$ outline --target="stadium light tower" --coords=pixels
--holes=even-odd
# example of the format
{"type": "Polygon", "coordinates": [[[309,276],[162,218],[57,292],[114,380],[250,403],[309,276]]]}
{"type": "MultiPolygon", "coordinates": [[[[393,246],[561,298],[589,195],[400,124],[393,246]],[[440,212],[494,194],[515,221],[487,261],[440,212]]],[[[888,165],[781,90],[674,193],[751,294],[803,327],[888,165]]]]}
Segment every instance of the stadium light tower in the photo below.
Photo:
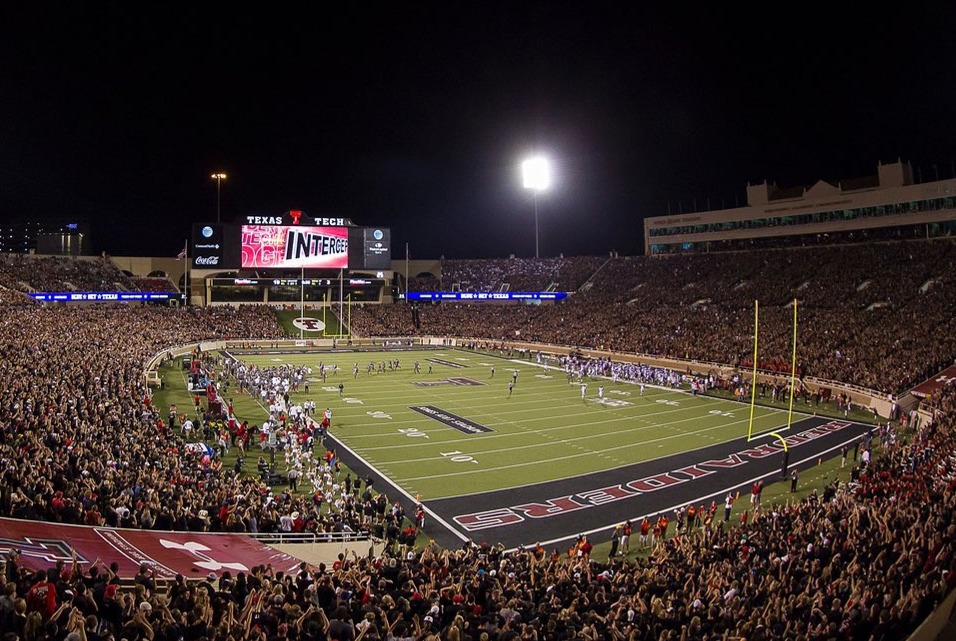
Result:
{"type": "Polygon", "coordinates": [[[221,222],[221,200],[220,196],[221,192],[221,184],[222,180],[227,179],[227,174],[220,172],[211,174],[211,178],[217,182],[217,223],[221,222]]]}
{"type": "Polygon", "coordinates": [[[535,228],[535,257],[539,259],[539,241],[538,228],[537,199],[539,194],[550,186],[550,169],[549,164],[546,158],[539,156],[526,159],[522,164],[523,185],[527,189],[531,189],[533,193],[535,228]]]}

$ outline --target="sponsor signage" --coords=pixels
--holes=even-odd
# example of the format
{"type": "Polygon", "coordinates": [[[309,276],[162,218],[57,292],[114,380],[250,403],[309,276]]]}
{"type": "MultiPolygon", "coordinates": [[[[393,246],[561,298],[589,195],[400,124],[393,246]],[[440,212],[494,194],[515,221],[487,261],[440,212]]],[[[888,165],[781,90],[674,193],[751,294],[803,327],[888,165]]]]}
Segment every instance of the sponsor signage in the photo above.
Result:
{"type": "Polygon", "coordinates": [[[303,280],[296,278],[236,278],[230,279],[219,278],[213,279],[216,284],[240,285],[293,286],[298,287],[303,285],[308,286],[331,286],[333,281],[330,279],[313,279],[307,278],[303,280]]]}
{"type": "Polygon", "coordinates": [[[227,257],[230,252],[229,245],[225,239],[225,226],[217,223],[208,224],[193,224],[192,246],[189,252],[189,257],[192,267],[202,269],[211,269],[229,267],[227,257]]]}
{"type": "Polygon", "coordinates": [[[569,295],[565,292],[408,292],[405,297],[410,300],[452,300],[485,301],[532,300],[563,300],[569,295]]]}
{"type": "Polygon", "coordinates": [[[360,266],[367,269],[390,269],[391,263],[391,252],[390,229],[386,228],[367,227],[362,229],[363,237],[362,242],[364,251],[363,254],[363,264],[360,266]]]}
{"type": "Polygon", "coordinates": [[[92,302],[163,301],[175,298],[176,294],[168,292],[32,292],[27,295],[36,300],[42,302],[92,302]]]}

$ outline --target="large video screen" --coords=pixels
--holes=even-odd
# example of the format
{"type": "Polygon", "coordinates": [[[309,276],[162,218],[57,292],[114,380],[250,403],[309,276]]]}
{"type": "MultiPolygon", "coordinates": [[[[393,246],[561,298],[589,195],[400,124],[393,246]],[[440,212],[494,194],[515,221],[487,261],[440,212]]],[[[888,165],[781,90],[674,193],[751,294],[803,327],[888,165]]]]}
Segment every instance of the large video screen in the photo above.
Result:
{"type": "Polygon", "coordinates": [[[348,268],[348,227],[287,226],[241,225],[241,268],[348,268]]]}

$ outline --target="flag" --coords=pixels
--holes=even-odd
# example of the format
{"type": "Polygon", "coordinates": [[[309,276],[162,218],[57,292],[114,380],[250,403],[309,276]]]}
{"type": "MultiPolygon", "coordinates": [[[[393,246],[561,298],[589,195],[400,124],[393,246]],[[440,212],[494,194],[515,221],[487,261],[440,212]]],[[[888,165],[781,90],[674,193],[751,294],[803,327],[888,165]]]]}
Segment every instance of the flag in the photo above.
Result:
{"type": "Polygon", "coordinates": [[[185,449],[188,451],[192,451],[204,456],[214,456],[215,452],[211,445],[201,442],[192,442],[185,445],[185,449]]]}
{"type": "Polygon", "coordinates": [[[187,254],[187,248],[185,245],[182,250],[177,254],[177,260],[182,260],[186,258],[187,254]]]}

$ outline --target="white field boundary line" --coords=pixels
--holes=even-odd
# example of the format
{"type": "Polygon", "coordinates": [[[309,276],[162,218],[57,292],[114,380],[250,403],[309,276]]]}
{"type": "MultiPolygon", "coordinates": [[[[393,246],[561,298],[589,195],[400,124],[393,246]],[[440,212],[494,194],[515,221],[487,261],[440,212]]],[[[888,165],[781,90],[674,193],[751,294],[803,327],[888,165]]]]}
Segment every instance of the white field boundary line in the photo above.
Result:
{"type": "MultiPolygon", "coordinates": [[[[680,424],[699,420],[704,417],[697,415],[666,422],[658,422],[656,419],[667,414],[686,413],[693,408],[669,409],[644,416],[616,417],[610,420],[604,419],[546,428],[524,429],[526,433],[540,434],[546,437],[552,433],[572,430],[578,432],[591,426],[613,423],[643,423],[644,426],[603,432],[600,437],[631,433],[639,433],[646,430],[662,428],[679,428],[680,424]]],[[[713,431],[730,429],[737,425],[749,423],[749,417],[737,419],[731,422],[695,431],[681,431],[680,436],[691,434],[705,434],[713,431]]],[[[363,451],[376,451],[419,447],[417,443],[362,447],[363,451]]],[[[350,442],[358,442],[362,440],[380,440],[385,433],[349,435],[350,442]]],[[[442,445],[470,444],[474,445],[476,440],[465,437],[441,440],[442,445]]],[[[595,438],[595,434],[585,434],[579,437],[553,440],[547,444],[560,443],[573,443],[579,440],[589,440],[595,438]]],[[[494,433],[483,435],[482,442],[512,438],[515,434],[494,433]]],[[[513,424],[520,427],[518,422],[506,419],[498,422],[513,424]]],[[[500,450],[486,450],[490,453],[513,450],[515,448],[505,448],[500,450]]],[[[428,425],[435,421],[426,418],[422,423],[428,425]]],[[[428,429],[443,430],[448,428],[436,426],[428,429]]],[[[733,440],[735,436],[726,440],[733,440]]]]}
{"type": "MultiPolygon", "coordinates": [[[[493,450],[483,450],[473,455],[492,455],[502,452],[510,452],[516,449],[528,450],[544,447],[552,447],[556,443],[582,449],[582,453],[562,458],[571,459],[587,455],[609,456],[615,452],[631,450],[637,443],[611,448],[595,450],[580,447],[576,442],[584,440],[590,440],[594,437],[589,435],[578,438],[564,439],[552,439],[548,442],[514,448],[508,448],[493,450]]],[[[685,430],[677,434],[642,442],[638,445],[646,445],[681,437],[691,434],[700,435],[719,430],[725,430],[739,424],[749,422],[749,418],[711,428],[689,432],[685,430]]],[[[601,435],[611,437],[618,434],[633,433],[648,429],[677,428],[680,423],[699,420],[699,415],[663,424],[657,423],[643,427],[607,432],[601,435]]],[[[606,424],[610,421],[606,419],[545,430],[536,429],[523,431],[534,434],[541,434],[548,438],[547,432],[572,429],[579,430],[598,423],[606,424]]],[[[670,413],[685,412],[691,408],[677,408],[655,413],[651,416],[633,417],[617,417],[611,421],[632,421],[636,420],[647,423],[652,417],[670,413]]],[[[421,443],[409,443],[407,444],[362,448],[362,452],[387,451],[394,449],[420,448],[421,443]]],[[[476,444],[474,440],[465,439],[441,440],[441,446],[462,443],[476,444]]],[[[455,476],[459,473],[417,477],[412,477],[407,480],[423,480],[455,476]]],[[[405,459],[396,463],[405,464],[433,461],[434,457],[413,459],[405,459]]],[[[497,466],[469,473],[492,472],[504,469],[509,469],[514,466],[497,466]]],[[[495,434],[482,439],[513,438],[514,434],[495,434]]],[[[702,401],[715,400],[722,403],[732,403],[723,399],[710,398],[701,398],[702,401]]],[[[782,411],[771,408],[761,408],[772,413],[782,411]]],[[[367,438],[381,438],[382,434],[367,435],[367,438]]],[[[256,398],[256,403],[267,413],[260,401],[256,398]]],[[[360,439],[364,436],[356,435],[348,440],[360,439]]],[[[540,465],[541,460],[524,465],[540,465]]],[[[521,427],[517,421],[508,420],[508,422],[521,427]]],[[[341,438],[337,437],[337,441],[341,442],[341,438]]],[[[633,464],[629,462],[621,465],[633,464]]]]}
{"type": "MultiPolygon", "coordinates": [[[[594,435],[587,435],[573,439],[553,439],[547,442],[524,446],[517,448],[513,447],[490,450],[475,451],[472,455],[477,456],[493,455],[498,453],[537,449],[543,447],[552,448],[558,443],[581,450],[580,453],[563,457],[556,460],[572,460],[583,456],[608,458],[615,452],[627,451],[635,447],[641,447],[678,438],[686,438],[691,432],[683,430],[677,433],[656,439],[635,442],[615,447],[595,450],[583,448],[576,441],[592,440],[594,435]]],[[[463,474],[469,475],[498,472],[519,467],[552,463],[556,459],[550,458],[544,461],[526,462],[519,465],[503,465],[471,471],[458,471],[451,473],[413,477],[394,476],[397,482],[406,483],[417,481],[454,477],[463,474]]],[[[678,423],[699,420],[699,415],[662,425],[656,424],[641,428],[616,431],[604,435],[625,434],[641,430],[664,427],[676,427],[678,423]]],[[[391,471],[398,466],[436,461],[434,455],[425,458],[405,459],[387,462],[391,471]]],[[[421,441],[408,444],[363,448],[364,452],[412,448],[421,449],[421,441]]],[[[717,425],[711,428],[692,432],[696,436],[719,430],[726,430],[735,425],[749,422],[749,418],[743,418],[729,424],[717,425]]],[[[443,440],[437,444],[443,446],[461,443],[475,444],[475,440],[463,439],[443,440]]],[[[630,461],[601,469],[614,469],[634,464],[630,461]]],[[[582,424],[566,426],[553,430],[581,429],[582,424]]],[[[515,435],[491,435],[485,438],[507,437],[511,439],[515,435]]],[[[545,430],[527,430],[528,432],[545,434],[545,430]]],[[[653,460],[674,454],[671,453],[645,460],[653,460]]],[[[671,413],[679,410],[668,410],[671,413]]]]}
{"type": "MultiPolygon", "coordinates": [[[[650,383],[645,383],[645,387],[672,392],[677,394],[694,396],[691,391],[678,388],[674,388],[650,383]]],[[[592,380],[603,379],[622,384],[636,385],[640,385],[640,381],[636,381],[628,379],[620,379],[614,380],[613,377],[599,376],[588,376],[592,380]]],[[[709,398],[726,402],[731,403],[736,406],[745,406],[749,407],[749,403],[727,399],[721,399],[718,397],[708,397],[704,395],[697,395],[697,398],[709,398]]],[[[533,363],[529,363],[529,365],[545,369],[560,371],[566,374],[565,370],[551,365],[533,363]]],[[[790,411],[780,408],[776,408],[758,404],[759,407],[780,412],[786,412],[790,411]]],[[[795,408],[793,414],[800,414],[805,417],[813,416],[808,412],[803,412],[795,408]]],[[[572,385],[579,385],[580,383],[573,382],[572,385]]]]}
{"type": "MultiPolygon", "coordinates": [[[[661,406],[659,411],[646,411],[638,417],[630,416],[604,416],[599,422],[653,418],[664,414],[697,409],[689,406],[675,408],[659,399],[652,400],[648,397],[635,397],[646,401],[627,401],[633,404],[631,408],[625,407],[617,408],[608,406],[607,410],[617,410],[640,409],[644,405],[649,410],[661,406]]],[[[498,415],[488,412],[488,405],[487,401],[470,405],[466,404],[455,404],[452,396],[441,395],[443,408],[454,413],[464,414],[471,411],[470,418],[474,418],[498,415]]],[[[694,400],[702,406],[723,406],[736,411],[740,409],[740,404],[726,399],[698,396],[694,400]]],[[[560,415],[565,418],[593,416],[593,410],[579,411],[571,413],[561,410],[560,415]]],[[[763,406],[758,407],[763,415],[785,414],[786,410],[763,406]]],[[[381,423],[375,421],[349,423],[349,427],[362,428],[377,426],[381,423]]],[[[553,407],[553,401],[564,398],[554,395],[547,395],[539,401],[553,407]]],[[[508,414],[510,415],[540,411],[532,407],[515,409],[508,414]]],[[[589,408],[602,404],[593,398],[589,398],[589,408]]],[[[517,397],[517,401],[524,405],[528,403],[525,399],[517,397]]],[[[505,422],[517,423],[516,419],[509,419],[505,422]]],[[[586,422],[578,425],[588,425],[594,423],[586,422]]],[[[581,407],[576,402],[573,407],[581,407]]],[[[533,418],[540,418],[539,414],[533,418]]],[[[418,416],[412,419],[419,420],[418,416]]],[[[383,406],[388,404],[383,402],[383,406]]]]}
{"type": "Polygon", "coordinates": [[[337,445],[361,462],[371,470],[396,492],[404,497],[412,504],[420,504],[429,516],[436,521],[462,541],[466,542],[470,540],[468,536],[459,531],[456,527],[446,521],[426,505],[424,501],[420,502],[407,491],[396,483],[389,475],[384,473],[378,468],[347,446],[348,445],[340,441],[333,436],[332,438],[336,441],[337,445]]]}
{"type": "MultiPolygon", "coordinates": [[[[489,473],[499,473],[503,471],[518,468],[526,468],[541,465],[552,465],[557,462],[573,460],[585,456],[593,458],[597,455],[631,449],[637,447],[646,447],[651,444],[673,440],[687,438],[687,433],[678,433],[654,439],[631,443],[617,447],[594,450],[584,450],[583,452],[536,461],[526,461],[514,464],[494,466],[485,466],[478,470],[462,471],[432,475],[426,475],[411,477],[396,477],[397,482],[408,483],[416,481],[431,480],[442,478],[450,478],[489,473]]],[[[524,451],[546,447],[553,449],[556,444],[577,445],[572,441],[587,440],[591,437],[586,437],[565,441],[561,440],[515,448],[509,448],[481,452],[481,456],[504,452],[524,451]]],[[[425,458],[413,459],[404,459],[396,463],[401,465],[435,461],[435,456],[425,458]]],[[[640,461],[642,463],[675,455],[669,454],[640,461]]],[[[631,462],[616,467],[625,467],[639,462],[631,462]]],[[[580,476],[595,473],[590,471],[580,476]]],[[[611,467],[602,470],[617,468],[611,467]]]]}
{"type": "MultiPolygon", "coordinates": [[[[406,500],[413,504],[419,503],[410,493],[395,483],[389,475],[384,473],[373,464],[353,450],[345,443],[329,432],[329,436],[337,443],[337,446],[347,451],[354,457],[371,470],[396,492],[406,498],[406,500]]],[[[440,523],[451,533],[464,542],[470,541],[470,538],[461,532],[434,512],[423,503],[421,503],[423,508],[434,520],[440,523]]],[[[268,411],[257,397],[256,402],[268,416],[268,411]]],[[[315,422],[310,416],[309,421],[313,423],[315,422]]]]}
{"type": "MultiPolygon", "coordinates": [[[[397,376],[389,377],[389,383],[383,382],[382,386],[375,395],[376,400],[385,404],[392,402],[399,403],[408,396],[400,389],[406,385],[415,383],[410,377],[411,369],[407,371],[391,372],[397,376]]],[[[736,408],[742,407],[741,402],[711,396],[699,395],[695,397],[701,402],[725,403],[736,408]]],[[[648,383],[646,387],[666,393],[685,396],[692,396],[690,391],[648,383]]],[[[464,388],[460,395],[449,394],[449,389],[442,389],[441,399],[446,402],[472,398],[464,388]]],[[[531,368],[548,370],[565,373],[563,369],[553,366],[514,360],[510,362],[531,368]]],[[[601,377],[589,376],[590,381],[603,379],[615,384],[637,386],[639,382],[627,379],[614,380],[610,377],[601,377]]],[[[550,404],[551,395],[539,395],[538,399],[530,399],[526,396],[519,398],[525,406],[534,403],[550,404]]],[[[462,372],[461,375],[494,386],[486,376],[467,376],[468,372],[462,372]]],[[[539,383],[543,386],[543,382],[532,380],[521,385],[522,390],[529,387],[537,388],[539,383]]],[[[458,406],[458,411],[463,413],[470,406],[480,410],[487,407],[485,403],[481,405],[469,406],[458,406]]],[[[783,413],[789,411],[781,408],[762,406],[765,411],[783,413]]],[[[507,374],[509,370],[505,367],[502,371],[502,394],[504,389],[504,382],[511,379],[507,374]]],[[[333,392],[326,392],[320,388],[309,395],[319,397],[333,392]]],[[[811,415],[795,409],[794,413],[806,416],[811,415]]],[[[533,412],[537,410],[532,407],[518,411],[533,412]]],[[[356,427],[371,425],[374,423],[352,424],[356,427]]],[[[427,388],[420,388],[420,393],[427,396],[427,388]]],[[[642,398],[652,398],[660,394],[653,393],[642,398]]],[[[324,385],[336,387],[329,381],[324,385]]],[[[571,384],[576,388],[580,385],[576,382],[571,384]]],[[[586,400],[594,400],[590,397],[586,400]]]]}
{"type": "MultiPolygon", "coordinates": [[[[411,502],[416,502],[414,497],[408,492],[401,487],[388,475],[382,473],[378,468],[367,461],[355,451],[351,449],[348,445],[340,441],[339,439],[332,436],[339,446],[346,450],[353,456],[374,471],[391,487],[411,502]]],[[[464,542],[471,540],[471,537],[464,534],[451,524],[446,521],[434,512],[423,503],[423,509],[433,518],[440,523],[450,532],[464,542]]],[[[683,505],[714,496],[718,496],[729,490],[725,489],[709,494],[705,497],[696,498],[690,501],[679,504],[666,509],[669,512],[683,505]]],[[[562,541],[569,540],[574,537],[565,537],[541,542],[545,545],[548,545],[562,541]]],[[[586,531],[585,533],[590,535],[608,529],[612,524],[586,531]]],[[[451,498],[456,496],[462,498],[469,495],[452,495],[444,497],[431,497],[435,500],[446,498],[451,498]]],[[[812,460],[812,456],[792,464],[797,465],[812,460]]],[[[656,440],[663,440],[685,436],[685,434],[661,438],[656,440]]],[[[835,450],[843,445],[843,443],[828,450],[823,453],[828,453],[835,450]]],[[[742,484],[745,485],[749,484],[763,477],[754,477],[756,478],[742,484]]],[[[644,462],[656,460],[660,458],[665,458],[670,455],[667,455],[650,459],[644,462]]],[[[266,409],[257,398],[256,403],[265,411],[266,409]]],[[[728,403],[734,403],[731,401],[727,401],[723,399],[714,399],[728,403]]],[[[847,440],[844,444],[849,444],[856,439],[847,440]]],[[[671,391],[675,391],[670,388],[657,388],[671,391]]],[[[472,493],[472,495],[484,494],[484,492],[472,493]]],[[[762,407],[766,410],[774,410],[773,408],[762,407]]],[[[586,473],[577,476],[586,476],[590,474],[586,473]]],[[[186,379],[184,374],[182,375],[185,384],[186,379]]],[[[437,478],[434,476],[430,477],[420,477],[423,478],[437,478]]],[[[554,369],[561,371],[560,368],[549,368],[554,369]]],[[[517,466],[507,466],[508,469],[517,466]]],[[[721,427],[711,428],[713,429],[721,429],[721,427]]],[[[782,413],[784,410],[775,410],[782,413]]],[[[539,483],[531,483],[530,485],[535,485],[539,483]]],[[[550,459],[550,463],[556,459],[550,459]]],[[[443,477],[449,475],[439,475],[443,477]]],[[[617,381],[620,382],[629,382],[627,381],[617,381]]],[[[453,475],[457,476],[460,472],[453,475]]],[[[497,469],[506,469],[500,467],[497,469]]],[[[607,468],[611,470],[616,468],[607,468]]],[[[650,386],[656,388],[658,386],[650,386]]]]}
{"type": "MultiPolygon", "coordinates": [[[[444,409],[457,413],[474,412],[470,417],[495,416],[488,413],[488,400],[469,404],[456,403],[456,398],[467,400],[471,398],[466,392],[458,396],[445,393],[439,396],[444,409]]],[[[540,412],[533,404],[553,406],[556,399],[571,402],[566,397],[549,394],[540,393],[536,399],[530,399],[521,395],[514,397],[521,406],[508,413],[512,415],[540,412]]],[[[700,405],[714,405],[727,407],[730,412],[740,412],[747,407],[738,402],[717,397],[700,395],[692,398],[700,405]]],[[[622,398],[634,406],[646,405],[651,409],[656,404],[665,405],[656,394],[652,396],[622,398]]],[[[407,395],[396,394],[393,401],[390,396],[376,394],[376,402],[382,405],[395,404],[404,405],[407,395]]],[[[759,405],[758,409],[764,415],[787,414],[789,410],[759,405]]],[[[562,417],[571,418],[579,416],[589,416],[593,412],[576,410],[572,412],[561,412],[562,417]]],[[[350,422],[350,427],[370,427],[379,424],[374,421],[350,422]]],[[[603,405],[597,398],[589,396],[586,400],[589,406],[603,405]]],[[[666,390],[677,395],[690,395],[682,391],[666,390]]],[[[793,414],[808,418],[810,414],[795,411],[793,414]]],[[[685,406],[674,410],[665,409],[664,412],[691,409],[685,406]]],[[[644,416],[656,416],[663,412],[644,413],[644,416]]],[[[607,410],[628,409],[627,407],[616,408],[608,405],[607,410]]],[[[619,400],[610,394],[604,397],[608,400],[619,400]]],[[[572,407],[581,407],[576,402],[572,407]]],[[[363,400],[362,407],[368,406],[363,400]]]]}
{"type": "MultiPolygon", "coordinates": [[[[524,428],[518,427],[526,434],[536,434],[551,439],[548,444],[552,446],[556,443],[573,443],[626,434],[639,434],[644,431],[657,428],[670,429],[680,429],[680,424],[697,420],[701,417],[697,416],[666,423],[653,423],[648,420],[627,419],[631,423],[644,423],[639,427],[634,426],[603,432],[601,434],[587,433],[572,438],[561,438],[553,436],[554,433],[572,431],[578,433],[597,423],[578,423],[574,425],[565,425],[540,429],[524,428]]],[[[362,451],[369,452],[399,450],[416,447],[417,443],[404,443],[396,445],[384,445],[363,447],[362,451]]],[[[690,434],[705,434],[715,430],[728,429],[739,423],[748,421],[741,419],[733,422],[715,426],[693,432],[682,430],[679,435],[684,436],[690,434]]],[[[481,443],[511,439],[522,434],[506,434],[499,432],[482,436],[481,443]]],[[[475,445],[477,441],[467,438],[455,438],[438,441],[442,446],[465,444],[475,445]]],[[[492,454],[530,448],[536,446],[506,447],[498,449],[488,449],[478,450],[483,454],[492,454]]],[[[436,430],[446,430],[447,428],[435,426],[436,430]]],[[[366,437],[355,436],[355,440],[366,437]]],[[[379,434],[376,438],[381,439],[383,435],[379,434]]],[[[407,462],[420,462],[409,460],[407,462]]]]}

